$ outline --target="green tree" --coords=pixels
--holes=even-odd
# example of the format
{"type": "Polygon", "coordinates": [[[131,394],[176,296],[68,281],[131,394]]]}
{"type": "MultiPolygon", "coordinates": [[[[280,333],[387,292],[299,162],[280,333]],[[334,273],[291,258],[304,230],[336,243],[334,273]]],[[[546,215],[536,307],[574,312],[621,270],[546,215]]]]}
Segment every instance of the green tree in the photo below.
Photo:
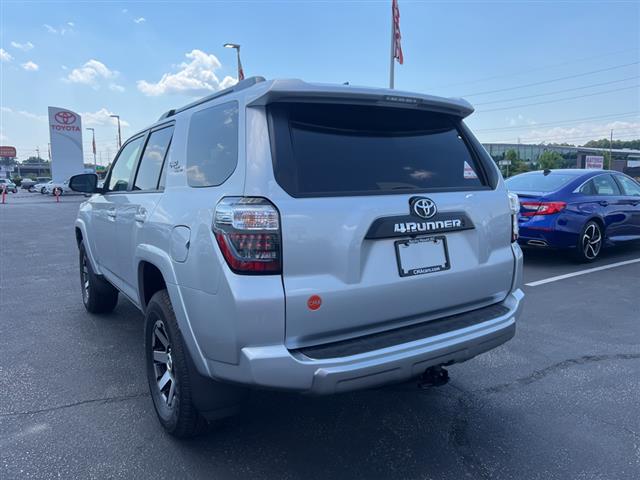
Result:
{"type": "Polygon", "coordinates": [[[504,159],[510,162],[510,165],[508,167],[502,167],[506,170],[508,170],[509,176],[512,176],[517,174],[526,172],[530,170],[529,165],[521,159],[520,159],[517,151],[513,149],[509,149],[505,153],[504,159]]]}
{"type": "Polygon", "coordinates": [[[561,167],[563,163],[564,159],[558,152],[546,150],[540,155],[538,159],[538,168],[545,170],[546,169],[556,169],[561,167]]]}

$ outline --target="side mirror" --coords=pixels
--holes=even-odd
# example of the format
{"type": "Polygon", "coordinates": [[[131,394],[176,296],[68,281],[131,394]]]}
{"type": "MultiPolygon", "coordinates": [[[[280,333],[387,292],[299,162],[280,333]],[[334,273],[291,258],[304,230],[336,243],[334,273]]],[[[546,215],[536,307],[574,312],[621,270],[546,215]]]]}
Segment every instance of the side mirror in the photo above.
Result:
{"type": "Polygon", "coordinates": [[[88,173],[86,174],[80,174],[72,176],[69,181],[69,188],[74,191],[84,193],[89,193],[89,194],[102,192],[97,186],[98,178],[96,174],[92,173],[88,173]]]}

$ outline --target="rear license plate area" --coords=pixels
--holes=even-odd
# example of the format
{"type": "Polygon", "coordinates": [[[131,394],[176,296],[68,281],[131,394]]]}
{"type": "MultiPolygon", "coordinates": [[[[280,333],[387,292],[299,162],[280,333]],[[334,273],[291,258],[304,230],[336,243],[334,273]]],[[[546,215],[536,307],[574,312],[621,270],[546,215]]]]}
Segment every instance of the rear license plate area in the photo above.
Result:
{"type": "Polygon", "coordinates": [[[414,276],[446,270],[450,268],[446,239],[444,236],[431,236],[395,241],[396,257],[400,277],[414,276]]]}

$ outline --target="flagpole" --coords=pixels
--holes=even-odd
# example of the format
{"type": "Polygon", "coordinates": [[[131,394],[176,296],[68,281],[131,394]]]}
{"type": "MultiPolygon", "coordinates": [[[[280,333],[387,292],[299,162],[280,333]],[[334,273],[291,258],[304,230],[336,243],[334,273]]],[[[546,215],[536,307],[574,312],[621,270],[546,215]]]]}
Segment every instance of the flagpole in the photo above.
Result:
{"type": "Polygon", "coordinates": [[[391,18],[391,46],[390,51],[389,84],[389,88],[394,90],[394,77],[395,43],[395,22],[394,15],[393,2],[392,1],[391,18]]]}

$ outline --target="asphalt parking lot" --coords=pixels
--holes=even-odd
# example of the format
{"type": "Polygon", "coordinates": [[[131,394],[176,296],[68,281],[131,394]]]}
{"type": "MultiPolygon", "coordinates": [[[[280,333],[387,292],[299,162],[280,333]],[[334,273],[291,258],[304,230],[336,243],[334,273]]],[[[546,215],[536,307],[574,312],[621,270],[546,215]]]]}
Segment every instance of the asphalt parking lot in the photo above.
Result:
{"type": "Polygon", "coordinates": [[[538,251],[525,253],[525,278],[526,304],[516,337],[506,345],[463,364],[450,367],[451,382],[444,387],[421,390],[410,384],[330,397],[315,398],[272,392],[255,392],[243,412],[195,440],[179,441],[165,435],[156,420],[144,377],[141,314],[124,299],[112,315],[101,317],[88,314],[81,303],[73,223],[81,197],[63,197],[58,205],[52,197],[21,192],[0,209],[0,478],[264,478],[567,479],[640,479],[640,261],[544,283],[539,282],[553,277],[640,258],[640,245],[611,249],[594,265],[578,266],[561,255],[538,251]]]}

